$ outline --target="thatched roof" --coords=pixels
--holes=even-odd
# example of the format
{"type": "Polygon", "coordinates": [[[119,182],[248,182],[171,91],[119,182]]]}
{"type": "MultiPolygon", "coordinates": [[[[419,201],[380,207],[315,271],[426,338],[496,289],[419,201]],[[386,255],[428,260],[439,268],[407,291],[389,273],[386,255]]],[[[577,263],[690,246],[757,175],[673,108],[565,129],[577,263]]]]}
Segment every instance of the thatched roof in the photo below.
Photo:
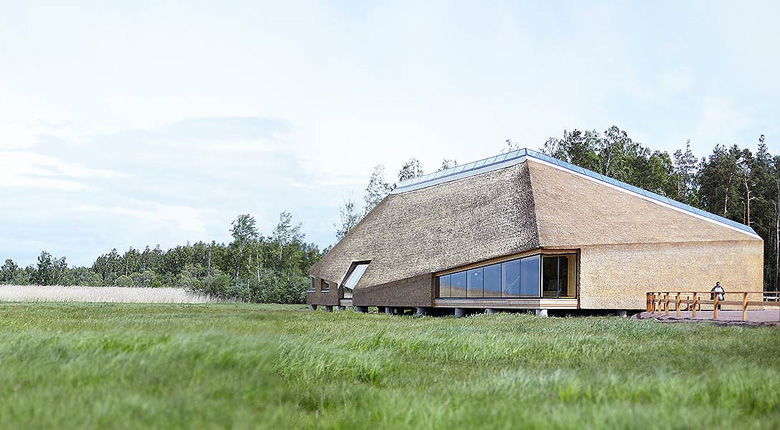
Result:
{"type": "Polygon", "coordinates": [[[538,248],[576,248],[587,245],[607,244],[716,241],[761,241],[754,231],[748,227],[635,188],[528,150],[522,150],[457,167],[402,183],[377,206],[310,270],[310,274],[331,281],[341,282],[352,262],[370,260],[371,264],[355,288],[374,286],[538,248]]]}

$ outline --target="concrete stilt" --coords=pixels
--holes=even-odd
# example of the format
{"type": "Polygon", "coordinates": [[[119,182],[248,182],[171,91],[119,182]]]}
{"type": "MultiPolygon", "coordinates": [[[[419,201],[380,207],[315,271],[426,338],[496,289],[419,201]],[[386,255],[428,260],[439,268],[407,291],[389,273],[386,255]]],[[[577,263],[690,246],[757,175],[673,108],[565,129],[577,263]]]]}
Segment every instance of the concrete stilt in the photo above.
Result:
{"type": "Polygon", "coordinates": [[[488,314],[493,314],[497,313],[497,310],[492,308],[489,308],[484,311],[488,314]]]}
{"type": "Polygon", "coordinates": [[[326,305],[325,307],[325,311],[328,312],[332,312],[333,310],[333,306],[329,305],[326,305]]]}
{"type": "Polygon", "coordinates": [[[383,308],[385,309],[384,310],[385,314],[393,315],[394,311],[393,313],[394,309],[391,307],[387,306],[383,308]]]}
{"type": "Polygon", "coordinates": [[[617,310],[616,312],[618,317],[627,317],[628,315],[627,310],[617,310]]]}
{"type": "Polygon", "coordinates": [[[315,311],[317,309],[317,305],[315,304],[310,304],[310,310],[315,311]]]}
{"type": "Polygon", "coordinates": [[[455,314],[456,318],[466,317],[466,309],[462,308],[455,308],[455,314]]]}
{"type": "Polygon", "coordinates": [[[359,313],[366,313],[367,311],[367,307],[365,306],[355,306],[355,311],[359,313]]]}
{"type": "Polygon", "coordinates": [[[346,310],[346,306],[338,306],[337,309],[339,311],[344,311],[346,310]]]}
{"type": "Polygon", "coordinates": [[[419,316],[425,316],[426,314],[426,308],[422,307],[417,307],[416,310],[416,315],[419,316]]]}
{"type": "Polygon", "coordinates": [[[535,315],[541,317],[548,317],[548,310],[546,309],[538,309],[536,310],[535,311],[535,315]]]}

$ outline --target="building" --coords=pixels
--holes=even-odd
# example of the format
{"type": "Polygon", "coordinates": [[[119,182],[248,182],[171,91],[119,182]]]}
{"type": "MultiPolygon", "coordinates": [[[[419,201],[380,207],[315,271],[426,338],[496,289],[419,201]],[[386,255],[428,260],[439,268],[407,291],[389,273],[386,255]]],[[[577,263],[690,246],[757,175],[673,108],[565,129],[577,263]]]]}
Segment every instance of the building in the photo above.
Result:
{"type": "Polygon", "coordinates": [[[763,241],[752,228],[527,149],[522,149],[402,182],[310,270],[311,283],[306,302],[314,306],[353,306],[361,312],[371,305],[388,310],[416,308],[420,311],[458,308],[456,315],[468,309],[533,309],[546,313],[546,309],[637,310],[645,308],[646,292],[661,290],[708,290],[718,280],[730,291],[762,292],[763,285],[763,241]]]}

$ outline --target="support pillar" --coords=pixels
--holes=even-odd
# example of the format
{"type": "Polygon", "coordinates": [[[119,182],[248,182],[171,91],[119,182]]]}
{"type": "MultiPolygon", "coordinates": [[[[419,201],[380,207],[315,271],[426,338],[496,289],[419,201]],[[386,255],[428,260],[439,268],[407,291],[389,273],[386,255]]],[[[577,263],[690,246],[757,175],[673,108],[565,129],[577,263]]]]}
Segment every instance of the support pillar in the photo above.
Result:
{"type": "Polygon", "coordinates": [[[616,312],[618,317],[627,317],[628,315],[627,310],[617,310],[616,312]]]}
{"type": "Polygon", "coordinates": [[[535,311],[535,315],[539,317],[548,317],[548,310],[546,309],[538,309],[536,310],[535,311]]]}
{"type": "Polygon", "coordinates": [[[416,315],[419,316],[425,316],[426,314],[426,308],[422,307],[417,307],[416,310],[416,315]]]}
{"type": "Polygon", "coordinates": [[[340,306],[340,304],[337,308],[338,311],[344,311],[346,310],[346,306],[340,306]]]}
{"type": "Polygon", "coordinates": [[[365,306],[355,306],[355,311],[359,313],[366,313],[367,311],[367,307],[365,306]]]}
{"type": "Polygon", "coordinates": [[[466,309],[462,308],[455,308],[455,314],[456,318],[461,318],[466,316],[466,309]]]}
{"type": "Polygon", "coordinates": [[[326,305],[325,307],[325,311],[328,312],[332,312],[333,310],[333,306],[329,305],[326,305]]]}
{"type": "Polygon", "coordinates": [[[385,309],[384,310],[385,314],[392,315],[393,315],[394,311],[393,313],[394,309],[391,307],[387,306],[383,308],[385,309]]]}
{"type": "Polygon", "coordinates": [[[315,311],[316,311],[317,307],[317,305],[315,304],[310,304],[310,310],[315,311]]]}
{"type": "Polygon", "coordinates": [[[497,310],[492,308],[489,308],[484,311],[488,314],[493,314],[497,313],[497,310]]]}

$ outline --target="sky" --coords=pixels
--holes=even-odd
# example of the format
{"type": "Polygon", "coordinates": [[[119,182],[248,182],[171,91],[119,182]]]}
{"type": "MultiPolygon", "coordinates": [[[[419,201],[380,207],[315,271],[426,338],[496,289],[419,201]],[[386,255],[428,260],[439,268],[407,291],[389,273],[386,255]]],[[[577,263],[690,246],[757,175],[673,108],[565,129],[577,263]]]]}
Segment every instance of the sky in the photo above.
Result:
{"type": "Polygon", "coordinates": [[[0,261],[10,258],[22,265],[32,264],[43,249],[76,265],[89,265],[103,252],[159,245],[165,249],[190,241],[230,241],[229,225],[239,214],[252,213],[262,234],[270,234],[282,210],[290,211],[309,240],[323,248],[334,243],[340,207],[350,198],[360,203],[373,166],[383,163],[391,180],[406,159],[417,157],[427,172],[436,170],[445,157],[463,163],[500,153],[506,139],[535,150],[565,130],[621,128],[649,148],[674,152],[689,139],[696,156],[706,156],[717,143],[753,147],[762,133],[772,154],[780,152],[779,2],[661,1],[539,1],[535,2],[345,1],[323,2],[200,1],[24,2],[0,0],[0,261]]]}

